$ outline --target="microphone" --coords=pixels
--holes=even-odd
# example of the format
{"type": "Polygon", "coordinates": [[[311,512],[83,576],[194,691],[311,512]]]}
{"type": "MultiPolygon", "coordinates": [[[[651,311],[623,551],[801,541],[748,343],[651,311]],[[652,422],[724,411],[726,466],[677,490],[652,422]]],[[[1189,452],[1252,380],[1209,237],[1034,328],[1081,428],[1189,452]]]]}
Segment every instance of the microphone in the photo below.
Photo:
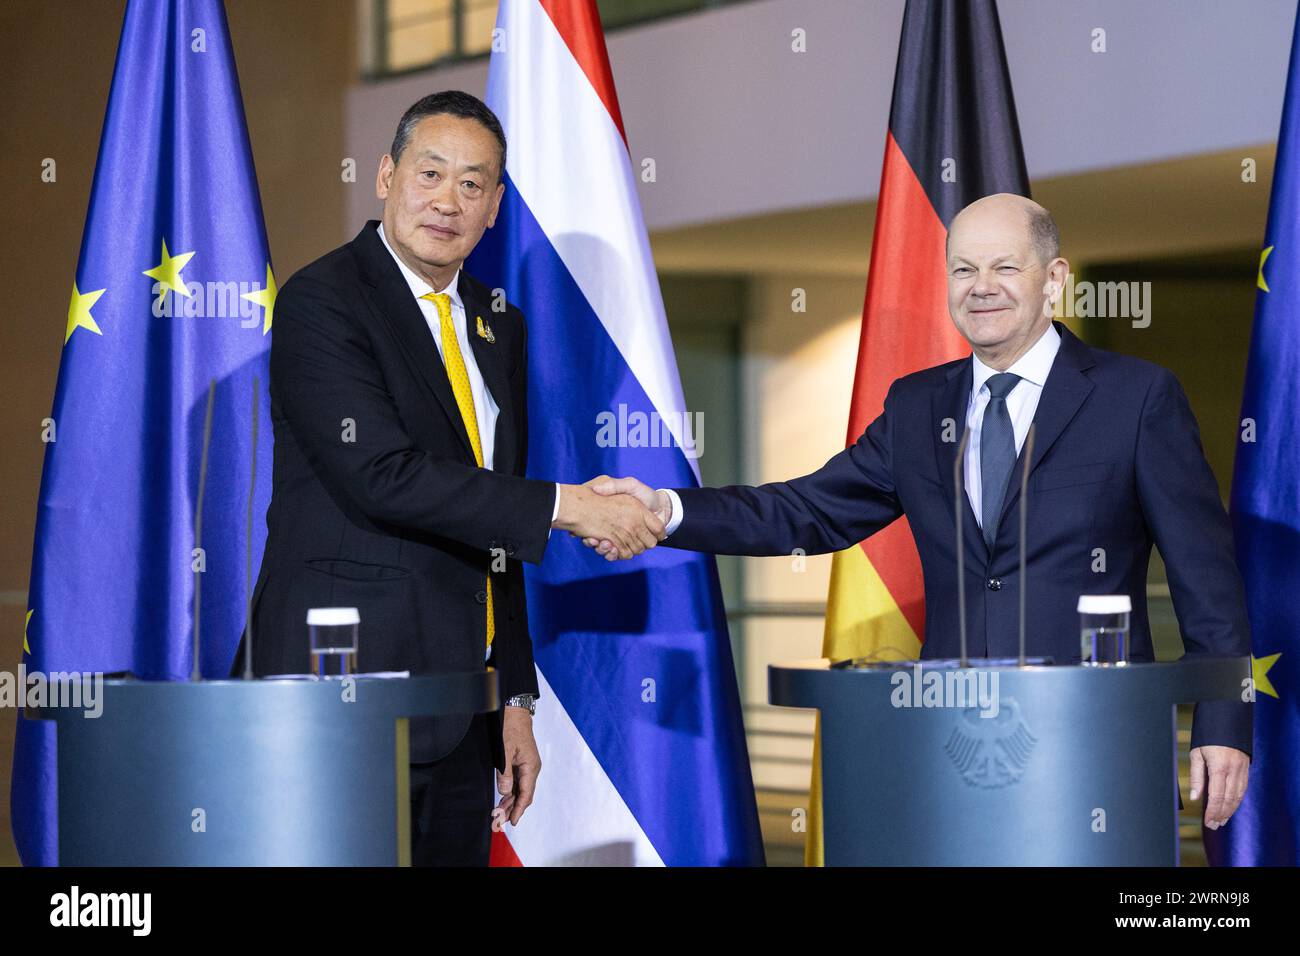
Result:
{"type": "Polygon", "coordinates": [[[1019,575],[1019,667],[1026,667],[1026,547],[1028,474],[1032,460],[1035,434],[1035,424],[1031,421],[1026,437],[1024,448],[1024,464],[1022,469],[1019,510],[1019,554],[1020,560],[1019,575]]]}
{"type": "Polygon", "coordinates": [[[254,677],[252,664],[253,656],[253,628],[251,616],[253,596],[251,568],[254,501],[256,488],[256,475],[259,421],[258,413],[259,403],[259,379],[255,374],[253,378],[252,399],[252,426],[251,467],[246,526],[246,609],[244,667],[242,676],[244,680],[250,680],[254,677]]]}
{"type": "Polygon", "coordinates": [[[964,459],[970,436],[970,429],[968,424],[964,429],[958,448],[954,464],[953,475],[956,556],[957,562],[960,647],[960,667],[969,667],[967,637],[966,598],[964,572],[964,536],[963,531],[964,459]]]}
{"type": "MultiPolygon", "coordinates": [[[[206,409],[197,498],[194,522],[194,536],[195,548],[201,552],[203,501],[204,497],[211,437],[215,388],[215,379],[210,379],[206,409]]],[[[200,621],[201,587],[202,572],[196,568],[194,572],[193,631],[193,647],[191,680],[197,682],[201,680],[200,621]]]]}

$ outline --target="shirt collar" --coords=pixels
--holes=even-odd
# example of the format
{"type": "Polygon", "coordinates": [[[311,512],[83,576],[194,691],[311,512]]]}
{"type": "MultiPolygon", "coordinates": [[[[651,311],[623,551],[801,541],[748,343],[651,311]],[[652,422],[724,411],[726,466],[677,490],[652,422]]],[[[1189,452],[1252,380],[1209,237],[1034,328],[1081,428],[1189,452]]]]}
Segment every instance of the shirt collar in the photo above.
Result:
{"type": "Polygon", "coordinates": [[[381,222],[377,229],[379,237],[397,265],[404,279],[415,297],[420,298],[429,293],[440,291],[449,295],[453,305],[463,307],[458,291],[459,268],[445,289],[436,290],[426,281],[411,270],[397,255],[389,244],[381,222]]]}
{"type": "MultiPolygon", "coordinates": [[[[1039,387],[1043,387],[1060,346],[1061,338],[1053,324],[1049,323],[1048,327],[1031,348],[1006,370],[1039,387]]],[[[999,372],[985,364],[972,352],[973,368],[973,396],[978,394],[989,378],[999,372]]]]}

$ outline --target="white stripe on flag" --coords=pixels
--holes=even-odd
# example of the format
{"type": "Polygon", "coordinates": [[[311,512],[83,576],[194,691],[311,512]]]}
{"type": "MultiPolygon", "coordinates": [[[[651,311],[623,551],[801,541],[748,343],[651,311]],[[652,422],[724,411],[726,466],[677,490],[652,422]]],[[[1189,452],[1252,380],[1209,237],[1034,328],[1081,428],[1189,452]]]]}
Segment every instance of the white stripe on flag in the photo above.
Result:
{"type": "MultiPolygon", "coordinates": [[[[512,181],[680,447],[687,448],[682,431],[686,409],[627,148],[610,115],[548,15],[536,1],[503,4],[498,23],[504,25],[504,49],[493,53],[486,98],[501,120],[509,143],[507,169],[512,181]]],[[[699,480],[697,457],[687,454],[688,463],[699,480]]]]}
{"type": "Polygon", "coordinates": [[[534,733],[540,752],[542,767],[535,798],[517,827],[505,825],[504,832],[524,866],[663,866],[663,862],[579,732],[539,669],[538,674],[540,697],[534,722],[534,733]]]}

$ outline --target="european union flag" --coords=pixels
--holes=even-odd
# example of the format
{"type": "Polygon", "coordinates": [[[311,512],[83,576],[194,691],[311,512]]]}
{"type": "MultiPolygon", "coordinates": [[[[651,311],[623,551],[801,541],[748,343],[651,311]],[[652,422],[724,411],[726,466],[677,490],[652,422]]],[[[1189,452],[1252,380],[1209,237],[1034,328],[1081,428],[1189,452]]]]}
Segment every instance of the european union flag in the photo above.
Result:
{"type": "MultiPolygon", "coordinates": [[[[213,678],[227,676],[244,620],[246,551],[256,569],[264,542],[270,467],[258,469],[252,541],[246,540],[254,379],[266,387],[275,287],[224,7],[219,0],[130,0],[126,10],[67,320],[40,490],[23,657],[28,672],[129,672],[146,679],[188,679],[192,668],[194,571],[201,572],[202,673],[213,678]],[[209,465],[203,504],[203,549],[196,550],[193,528],[209,381],[216,382],[209,465]]],[[[30,866],[58,863],[54,729],[47,721],[19,720],[12,790],[13,830],[22,861],[30,866]]],[[[271,429],[262,399],[258,459],[270,465],[271,429]]]]}
{"type": "Polygon", "coordinates": [[[1300,295],[1300,60],[1300,22],[1296,21],[1265,243],[1261,254],[1255,316],[1242,405],[1241,437],[1236,457],[1231,506],[1239,565],[1245,581],[1252,632],[1252,668],[1255,699],[1254,748],[1247,793],[1238,811],[1224,829],[1206,832],[1207,855],[1213,864],[1295,866],[1300,860],[1300,600],[1300,395],[1300,328],[1294,306],[1300,295]]]}

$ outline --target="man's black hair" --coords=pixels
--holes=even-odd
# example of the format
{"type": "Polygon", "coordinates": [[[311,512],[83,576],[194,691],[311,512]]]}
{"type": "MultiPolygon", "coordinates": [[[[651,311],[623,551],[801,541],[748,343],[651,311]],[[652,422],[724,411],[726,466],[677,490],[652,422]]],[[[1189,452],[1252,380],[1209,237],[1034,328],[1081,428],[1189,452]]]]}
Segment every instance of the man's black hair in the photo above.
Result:
{"type": "Polygon", "coordinates": [[[389,153],[396,165],[409,142],[412,134],[419,122],[431,116],[446,114],[476,120],[494,136],[499,146],[498,182],[503,181],[506,159],[506,140],[500,121],[486,104],[471,94],[458,90],[447,90],[425,96],[407,109],[399,122],[389,153]]]}

